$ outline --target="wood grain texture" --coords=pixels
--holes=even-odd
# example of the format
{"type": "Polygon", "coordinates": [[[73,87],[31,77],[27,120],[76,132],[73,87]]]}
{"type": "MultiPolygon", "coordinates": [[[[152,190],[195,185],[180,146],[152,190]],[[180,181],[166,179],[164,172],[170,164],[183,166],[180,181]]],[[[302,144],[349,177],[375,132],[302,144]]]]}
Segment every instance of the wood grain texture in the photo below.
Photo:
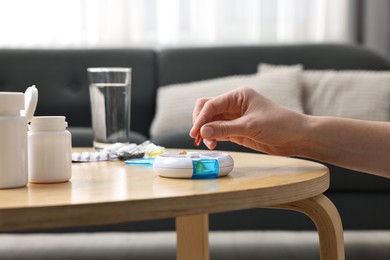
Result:
{"type": "Polygon", "coordinates": [[[72,177],[70,182],[55,184],[30,184],[26,187],[17,189],[0,190],[0,228],[1,232],[45,228],[68,227],[119,223],[131,221],[156,219],[199,214],[220,212],[283,204],[312,197],[322,193],[329,187],[329,178],[328,169],[320,164],[303,160],[258,154],[230,152],[235,162],[235,167],[229,176],[217,179],[198,180],[186,179],[172,179],[159,177],[155,175],[151,167],[139,166],[129,166],[120,161],[104,162],[78,163],[72,165],[72,177]]]}
{"type": "Polygon", "coordinates": [[[321,260],[342,260],[345,258],[343,229],[340,216],[334,204],[325,196],[321,194],[317,196],[283,205],[274,206],[273,208],[288,209],[303,213],[312,219],[318,231],[320,244],[320,250],[321,260]]]}
{"type": "Polygon", "coordinates": [[[209,242],[208,233],[209,229],[208,214],[199,214],[201,215],[182,216],[176,218],[177,245],[176,255],[178,260],[199,260],[197,259],[210,260],[209,247],[209,242]]]}
{"type": "Polygon", "coordinates": [[[336,208],[322,193],[329,188],[329,170],[321,164],[304,160],[251,153],[229,152],[236,164],[229,176],[216,179],[205,179],[201,180],[164,178],[155,175],[151,167],[141,166],[129,166],[120,161],[80,163],[72,164],[72,178],[70,182],[55,184],[30,184],[23,188],[16,189],[0,190],[0,232],[33,230],[51,228],[72,227],[120,223],[124,222],[176,217],[177,241],[177,259],[200,259],[209,260],[208,223],[208,214],[213,213],[259,207],[269,207],[289,209],[305,213],[313,220],[317,227],[320,236],[321,260],[344,259],[344,246],[342,224],[336,208]]]}

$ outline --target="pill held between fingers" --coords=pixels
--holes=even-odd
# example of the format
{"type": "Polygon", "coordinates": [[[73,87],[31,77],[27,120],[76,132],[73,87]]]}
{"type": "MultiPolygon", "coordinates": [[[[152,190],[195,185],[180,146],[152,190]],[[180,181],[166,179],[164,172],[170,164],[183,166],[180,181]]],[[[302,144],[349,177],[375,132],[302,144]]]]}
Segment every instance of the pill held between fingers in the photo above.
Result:
{"type": "Polygon", "coordinates": [[[198,145],[199,147],[202,141],[202,138],[200,134],[200,133],[199,131],[195,138],[194,145],[198,147],[198,145]]]}

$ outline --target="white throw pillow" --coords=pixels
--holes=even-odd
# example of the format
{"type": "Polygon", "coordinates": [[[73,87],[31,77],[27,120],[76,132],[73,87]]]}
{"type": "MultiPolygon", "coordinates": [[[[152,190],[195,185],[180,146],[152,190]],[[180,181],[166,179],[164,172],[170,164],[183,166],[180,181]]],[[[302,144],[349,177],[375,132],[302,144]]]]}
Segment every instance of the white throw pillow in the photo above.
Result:
{"type": "MultiPolygon", "coordinates": [[[[347,70],[303,70],[302,79],[302,96],[303,106],[305,113],[313,115],[342,117],[375,121],[390,121],[390,71],[347,70]]],[[[303,66],[299,64],[295,65],[283,65],[259,64],[258,71],[262,73],[266,72],[303,66]]]]}
{"type": "Polygon", "coordinates": [[[303,94],[306,101],[304,105],[306,113],[313,115],[335,116],[375,121],[390,121],[390,72],[364,71],[322,71],[308,70],[303,73],[302,81],[303,83],[303,94]]]}
{"type": "Polygon", "coordinates": [[[292,70],[296,70],[303,71],[304,68],[302,64],[284,65],[283,64],[279,65],[264,63],[260,63],[257,68],[258,73],[265,73],[286,71],[292,70]]]}
{"type": "Polygon", "coordinates": [[[270,73],[230,76],[207,80],[159,87],[157,94],[157,105],[156,114],[151,126],[150,133],[152,137],[161,133],[181,131],[190,129],[192,125],[192,114],[195,103],[198,98],[205,97],[214,97],[241,86],[245,86],[250,87],[269,98],[294,110],[301,112],[303,111],[301,100],[301,70],[297,68],[285,69],[279,72],[276,70],[270,73]]]}

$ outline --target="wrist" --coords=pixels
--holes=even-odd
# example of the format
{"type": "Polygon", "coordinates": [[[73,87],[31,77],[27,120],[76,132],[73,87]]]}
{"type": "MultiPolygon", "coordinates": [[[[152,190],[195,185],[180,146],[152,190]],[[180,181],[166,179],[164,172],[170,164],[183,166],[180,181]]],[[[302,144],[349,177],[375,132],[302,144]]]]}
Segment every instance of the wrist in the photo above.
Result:
{"type": "Polygon", "coordinates": [[[302,119],[299,125],[297,134],[299,137],[296,143],[295,148],[295,152],[294,156],[309,157],[307,158],[317,159],[319,150],[318,148],[321,143],[321,136],[319,136],[319,130],[321,127],[321,121],[320,117],[313,116],[309,115],[302,115],[302,119]]]}

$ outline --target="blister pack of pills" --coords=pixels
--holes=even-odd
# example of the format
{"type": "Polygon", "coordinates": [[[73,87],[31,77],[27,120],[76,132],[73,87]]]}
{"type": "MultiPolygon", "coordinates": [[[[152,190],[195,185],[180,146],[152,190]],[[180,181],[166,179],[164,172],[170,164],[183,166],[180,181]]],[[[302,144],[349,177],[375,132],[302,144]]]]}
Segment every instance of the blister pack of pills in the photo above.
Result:
{"type": "Polygon", "coordinates": [[[73,152],[72,155],[72,162],[95,162],[99,161],[122,160],[127,160],[137,158],[151,158],[164,153],[165,149],[164,147],[155,145],[149,141],[146,141],[138,145],[134,143],[128,144],[117,143],[109,146],[101,150],[97,151],[73,152]]]}

